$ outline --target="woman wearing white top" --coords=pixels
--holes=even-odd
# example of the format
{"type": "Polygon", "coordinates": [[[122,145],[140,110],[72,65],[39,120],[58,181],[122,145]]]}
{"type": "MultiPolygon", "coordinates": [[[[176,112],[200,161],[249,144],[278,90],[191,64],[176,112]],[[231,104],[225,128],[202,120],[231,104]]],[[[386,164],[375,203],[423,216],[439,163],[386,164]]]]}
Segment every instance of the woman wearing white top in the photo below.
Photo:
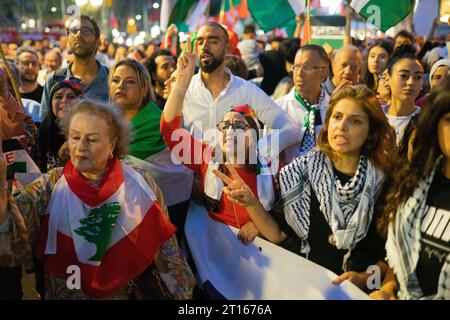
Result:
{"type": "Polygon", "coordinates": [[[403,140],[404,134],[413,116],[420,112],[420,108],[415,105],[415,101],[419,94],[422,88],[423,82],[424,67],[420,59],[415,55],[412,47],[404,45],[398,48],[392,55],[388,65],[388,75],[386,79],[388,81],[391,91],[391,103],[382,107],[391,126],[395,129],[397,145],[402,149],[403,141],[407,141],[408,137],[403,140]]]}

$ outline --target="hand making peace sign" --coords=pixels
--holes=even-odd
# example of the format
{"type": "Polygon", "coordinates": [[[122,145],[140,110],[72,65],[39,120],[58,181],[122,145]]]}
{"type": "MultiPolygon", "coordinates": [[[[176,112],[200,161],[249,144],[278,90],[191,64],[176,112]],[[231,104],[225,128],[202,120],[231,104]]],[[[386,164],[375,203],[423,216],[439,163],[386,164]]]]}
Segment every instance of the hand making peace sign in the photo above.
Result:
{"type": "Polygon", "coordinates": [[[239,204],[245,207],[251,206],[257,204],[259,200],[258,199],[247,184],[243,180],[239,175],[235,169],[231,164],[225,164],[225,165],[231,174],[233,179],[230,178],[221,172],[217,170],[213,170],[213,173],[221,179],[227,185],[224,189],[224,192],[228,197],[231,201],[239,204]]]}
{"type": "Polygon", "coordinates": [[[190,36],[186,39],[186,51],[182,53],[178,59],[177,64],[177,78],[175,87],[182,89],[187,89],[191,80],[192,76],[194,75],[196,63],[196,58],[198,50],[198,44],[196,40],[194,43],[194,48],[192,48],[190,36]]]}

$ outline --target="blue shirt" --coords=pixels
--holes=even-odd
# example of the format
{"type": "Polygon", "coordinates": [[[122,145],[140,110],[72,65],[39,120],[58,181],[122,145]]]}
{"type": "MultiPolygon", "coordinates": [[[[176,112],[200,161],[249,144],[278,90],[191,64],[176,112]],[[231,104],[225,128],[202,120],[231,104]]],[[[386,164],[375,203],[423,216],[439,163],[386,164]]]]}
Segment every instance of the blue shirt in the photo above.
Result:
{"type": "MultiPolygon", "coordinates": [[[[99,66],[99,71],[94,79],[90,84],[86,85],[80,84],[83,90],[83,96],[87,98],[91,98],[96,99],[107,102],[109,99],[108,76],[109,71],[107,67],[97,61],[97,63],[99,66]]],[[[53,78],[55,72],[51,72],[48,76],[44,86],[44,88],[39,115],[43,120],[48,113],[49,109],[51,109],[49,100],[50,98],[50,93],[51,89],[56,82],[53,78]]],[[[70,63],[67,67],[63,68],[62,73],[67,80],[73,76],[70,70],[72,63],[70,63]]]]}

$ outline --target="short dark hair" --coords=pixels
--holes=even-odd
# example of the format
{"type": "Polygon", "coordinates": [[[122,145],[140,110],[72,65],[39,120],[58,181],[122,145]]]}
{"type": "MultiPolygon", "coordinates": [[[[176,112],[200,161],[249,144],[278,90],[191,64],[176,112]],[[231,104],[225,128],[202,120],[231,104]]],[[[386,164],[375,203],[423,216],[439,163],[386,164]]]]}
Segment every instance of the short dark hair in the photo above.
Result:
{"type": "Polygon", "coordinates": [[[228,33],[226,29],[220,24],[216,22],[211,22],[213,21],[209,22],[208,22],[201,26],[200,28],[206,26],[212,27],[216,27],[220,29],[221,29],[225,36],[226,42],[227,43],[229,43],[228,33]]]}
{"type": "Polygon", "coordinates": [[[409,39],[413,44],[414,42],[414,35],[410,32],[406,30],[401,30],[395,35],[394,42],[395,44],[395,40],[399,37],[405,38],[409,39]]]}
{"type": "Polygon", "coordinates": [[[256,33],[256,30],[254,25],[246,25],[244,28],[243,33],[245,34],[256,33]]]}
{"type": "Polygon", "coordinates": [[[279,49],[280,53],[284,55],[285,59],[290,63],[293,64],[295,59],[295,56],[297,52],[300,48],[300,42],[298,38],[287,38],[282,41],[279,49]]]}
{"type": "MultiPolygon", "coordinates": [[[[87,21],[92,24],[94,30],[94,34],[96,39],[99,39],[100,35],[100,30],[98,25],[94,18],[90,17],[86,15],[81,15],[80,17],[80,21],[83,20],[87,21]]],[[[67,27],[67,34],[69,34],[69,30],[67,27]]]]}
{"type": "Polygon", "coordinates": [[[156,73],[156,67],[157,69],[156,62],[156,58],[159,56],[169,56],[173,57],[170,50],[166,49],[161,49],[152,53],[152,55],[144,61],[144,65],[147,69],[151,77],[152,86],[153,85],[155,85],[155,81],[152,75],[152,74],[156,73]]]}
{"type": "Polygon", "coordinates": [[[273,42],[279,42],[281,43],[284,39],[284,38],[277,36],[275,37],[273,37],[270,42],[272,43],[273,42]]]}
{"type": "Polygon", "coordinates": [[[317,53],[322,61],[328,66],[329,66],[330,62],[329,56],[328,55],[323,47],[318,45],[312,44],[307,44],[300,48],[301,51],[313,51],[317,53]]]}

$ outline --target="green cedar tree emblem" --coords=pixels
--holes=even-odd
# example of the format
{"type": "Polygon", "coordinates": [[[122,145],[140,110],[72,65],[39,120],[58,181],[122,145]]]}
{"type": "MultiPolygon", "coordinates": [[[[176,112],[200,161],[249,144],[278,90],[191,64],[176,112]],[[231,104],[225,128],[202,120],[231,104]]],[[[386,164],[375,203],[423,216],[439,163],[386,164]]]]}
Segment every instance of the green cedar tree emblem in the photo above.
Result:
{"type": "Polygon", "coordinates": [[[74,231],[89,242],[96,244],[97,251],[95,255],[88,260],[93,261],[101,261],[102,258],[107,248],[113,228],[115,227],[121,208],[120,203],[114,202],[116,203],[105,204],[100,207],[91,209],[87,217],[80,220],[82,226],[74,231]]]}

